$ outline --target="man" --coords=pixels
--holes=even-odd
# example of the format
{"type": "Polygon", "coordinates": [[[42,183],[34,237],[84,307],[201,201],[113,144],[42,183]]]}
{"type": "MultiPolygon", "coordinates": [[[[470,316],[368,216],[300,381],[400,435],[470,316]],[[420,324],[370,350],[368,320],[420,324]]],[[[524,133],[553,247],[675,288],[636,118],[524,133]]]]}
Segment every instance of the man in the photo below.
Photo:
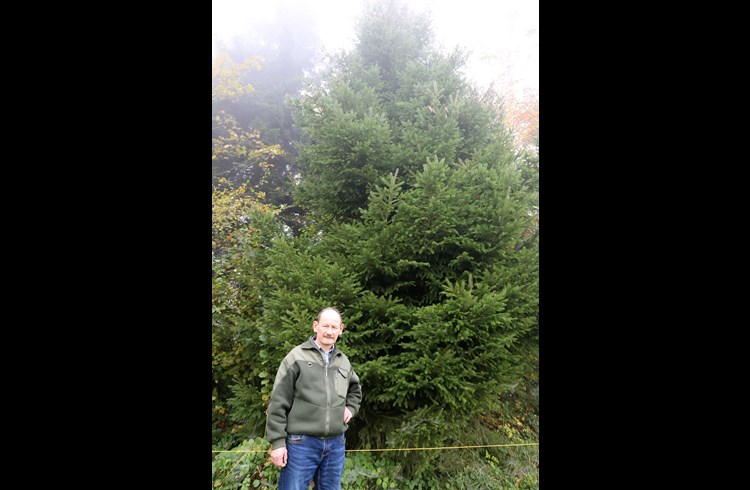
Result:
{"type": "Polygon", "coordinates": [[[266,427],[267,437],[272,446],[271,455],[272,462],[281,469],[278,490],[307,490],[313,480],[315,490],[339,490],[343,473],[345,453],[345,432],[351,419],[358,412],[362,395],[360,381],[346,356],[334,344],[345,327],[338,309],[327,307],[320,311],[312,326],[315,334],[305,342],[293,348],[282,361],[276,375],[268,410],[266,427]]]}

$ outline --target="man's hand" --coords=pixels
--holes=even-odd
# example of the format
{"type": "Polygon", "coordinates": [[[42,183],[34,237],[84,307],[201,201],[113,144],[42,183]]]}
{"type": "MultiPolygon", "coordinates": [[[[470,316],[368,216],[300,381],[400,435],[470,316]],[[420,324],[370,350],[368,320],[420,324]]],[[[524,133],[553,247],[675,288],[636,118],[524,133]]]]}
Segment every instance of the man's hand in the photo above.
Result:
{"type": "Polygon", "coordinates": [[[287,447],[280,447],[271,451],[271,459],[274,465],[278,467],[282,467],[286,466],[287,462],[287,447]]]}
{"type": "Polygon", "coordinates": [[[348,408],[346,407],[345,406],[344,423],[348,423],[351,418],[352,418],[352,414],[348,408]]]}

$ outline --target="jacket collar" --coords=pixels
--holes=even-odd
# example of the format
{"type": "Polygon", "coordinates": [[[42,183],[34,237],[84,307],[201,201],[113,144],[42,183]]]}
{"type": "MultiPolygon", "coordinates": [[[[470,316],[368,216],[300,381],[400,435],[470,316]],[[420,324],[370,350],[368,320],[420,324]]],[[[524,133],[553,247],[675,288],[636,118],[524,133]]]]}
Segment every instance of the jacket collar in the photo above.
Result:
{"type": "MultiPolygon", "coordinates": [[[[319,349],[319,348],[315,342],[314,340],[315,336],[316,335],[313,335],[309,337],[308,341],[303,344],[303,348],[308,349],[320,350],[319,349]]],[[[334,343],[333,347],[333,351],[331,354],[331,359],[337,355],[340,351],[338,349],[336,344],[334,343]]]]}

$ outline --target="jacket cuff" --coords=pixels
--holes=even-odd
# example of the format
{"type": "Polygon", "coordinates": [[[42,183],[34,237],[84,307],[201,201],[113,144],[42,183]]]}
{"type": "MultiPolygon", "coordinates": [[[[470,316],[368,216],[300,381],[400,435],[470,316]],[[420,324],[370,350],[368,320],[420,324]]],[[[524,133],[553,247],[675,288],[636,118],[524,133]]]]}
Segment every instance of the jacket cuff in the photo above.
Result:
{"type": "Polygon", "coordinates": [[[282,438],[272,441],[271,446],[272,446],[272,450],[275,449],[282,447],[286,447],[286,440],[285,438],[282,438]]]}

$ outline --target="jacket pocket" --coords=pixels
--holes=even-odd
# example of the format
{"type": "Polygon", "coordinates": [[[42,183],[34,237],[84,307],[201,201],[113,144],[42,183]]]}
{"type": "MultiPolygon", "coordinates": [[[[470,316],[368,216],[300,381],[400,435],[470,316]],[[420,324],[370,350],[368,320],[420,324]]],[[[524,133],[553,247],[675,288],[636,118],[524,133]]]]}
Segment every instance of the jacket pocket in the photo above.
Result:
{"type": "Polygon", "coordinates": [[[349,372],[338,367],[334,377],[335,389],[338,396],[345,399],[348,391],[348,384],[349,372]]]}

